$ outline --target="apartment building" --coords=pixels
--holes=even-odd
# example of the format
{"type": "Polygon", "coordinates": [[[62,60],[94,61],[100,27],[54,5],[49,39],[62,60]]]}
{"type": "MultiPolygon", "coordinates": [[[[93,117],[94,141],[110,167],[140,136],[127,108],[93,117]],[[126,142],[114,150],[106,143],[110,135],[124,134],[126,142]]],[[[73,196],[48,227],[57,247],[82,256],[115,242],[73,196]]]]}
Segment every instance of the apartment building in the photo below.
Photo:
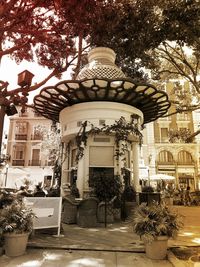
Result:
{"type": "Polygon", "coordinates": [[[20,110],[17,114],[11,117],[9,126],[7,146],[7,153],[9,156],[9,167],[7,181],[7,187],[19,187],[24,178],[30,179],[35,185],[39,182],[44,180],[44,176],[48,175],[52,175],[52,163],[48,156],[44,155],[41,146],[42,136],[38,129],[38,125],[48,129],[52,126],[52,121],[48,120],[33,110],[29,108],[23,114],[20,110]]]}
{"type": "MultiPolygon", "coordinates": [[[[179,114],[175,114],[169,117],[164,117],[159,119],[154,122],[149,124],[145,130],[143,150],[145,151],[144,156],[146,165],[149,166],[149,171],[150,175],[155,174],[163,173],[175,177],[174,184],[178,187],[184,187],[190,186],[192,191],[200,188],[199,182],[199,178],[200,168],[199,170],[200,137],[196,136],[193,141],[186,143],[180,139],[176,139],[175,138],[173,142],[169,142],[169,137],[170,131],[183,130],[188,130],[192,133],[199,129],[199,118],[198,111],[194,112],[187,112],[179,114]]],[[[173,82],[166,84],[166,90],[168,94],[170,94],[174,86],[173,82]]],[[[174,111],[173,105],[169,110],[169,114],[174,111]]],[[[190,86],[186,82],[183,86],[190,86]]]]}

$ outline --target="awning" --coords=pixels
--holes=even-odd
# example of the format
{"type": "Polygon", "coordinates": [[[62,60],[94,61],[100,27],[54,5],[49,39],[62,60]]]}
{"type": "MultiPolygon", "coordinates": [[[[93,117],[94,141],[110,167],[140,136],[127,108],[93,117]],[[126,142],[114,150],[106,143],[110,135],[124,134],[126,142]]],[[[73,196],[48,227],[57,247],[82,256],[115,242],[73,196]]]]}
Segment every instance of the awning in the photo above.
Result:
{"type": "Polygon", "coordinates": [[[156,175],[151,175],[150,178],[151,182],[153,180],[175,180],[175,178],[176,177],[165,174],[154,174],[156,175]]]}

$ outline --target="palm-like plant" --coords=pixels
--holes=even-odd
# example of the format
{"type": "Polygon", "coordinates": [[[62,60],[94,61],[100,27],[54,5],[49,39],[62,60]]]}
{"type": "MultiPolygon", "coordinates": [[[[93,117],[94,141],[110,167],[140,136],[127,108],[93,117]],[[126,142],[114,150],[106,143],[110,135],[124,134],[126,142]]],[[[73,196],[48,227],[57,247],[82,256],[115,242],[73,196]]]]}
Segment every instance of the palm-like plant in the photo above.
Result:
{"type": "Polygon", "coordinates": [[[181,216],[180,216],[176,213],[172,211],[164,204],[159,204],[156,202],[154,202],[153,205],[147,206],[146,203],[142,203],[135,211],[133,222],[134,227],[134,231],[146,242],[150,242],[154,240],[156,237],[160,236],[175,237],[180,229],[183,225],[181,220],[181,216]]]}

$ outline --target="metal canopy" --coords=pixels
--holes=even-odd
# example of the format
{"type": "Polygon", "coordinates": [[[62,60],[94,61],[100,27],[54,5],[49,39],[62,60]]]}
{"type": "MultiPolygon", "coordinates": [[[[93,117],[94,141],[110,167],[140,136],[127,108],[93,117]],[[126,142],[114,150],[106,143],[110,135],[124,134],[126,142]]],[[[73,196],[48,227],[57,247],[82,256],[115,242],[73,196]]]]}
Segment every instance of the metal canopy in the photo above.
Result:
{"type": "Polygon", "coordinates": [[[40,94],[34,97],[34,103],[35,109],[45,117],[58,122],[59,120],[59,112],[66,107],[85,102],[104,101],[114,102],[126,104],[134,107],[143,112],[144,118],[144,124],[155,120],[165,114],[170,106],[170,102],[166,93],[156,89],[153,85],[147,84],[140,84],[129,78],[110,79],[104,78],[95,78],[77,80],[68,80],[60,82],[54,86],[47,87],[41,90],[40,94]]]}

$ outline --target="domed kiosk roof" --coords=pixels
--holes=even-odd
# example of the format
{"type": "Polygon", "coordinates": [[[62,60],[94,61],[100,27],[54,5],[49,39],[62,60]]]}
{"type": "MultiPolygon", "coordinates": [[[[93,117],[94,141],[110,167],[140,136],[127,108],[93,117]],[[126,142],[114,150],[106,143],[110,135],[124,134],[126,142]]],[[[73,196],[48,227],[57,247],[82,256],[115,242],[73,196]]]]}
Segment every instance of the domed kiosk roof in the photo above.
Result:
{"type": "Polygon", "coordinates": [[[42,89],[39,95],[35,96],[34,101],[35,109],[45,117],[55,121],[59,121],[59,112],[66,107],[85,102],[100,101],[118,102],[132,106],[142,111],[144,116],[144,124],[155,120],[165,114],[170,106],[167,94],[164,92],[156,89],[153,85],[141,83],[136,83],[132,78],[127,78],[124,74],[115,64],[115,54],[112,49],[103,47],[91,49],[88,55],[89,62],[80,72],[77,77],[77,80],[68,80],[62,81],[53,86],[49,86],[42,89]]]}

